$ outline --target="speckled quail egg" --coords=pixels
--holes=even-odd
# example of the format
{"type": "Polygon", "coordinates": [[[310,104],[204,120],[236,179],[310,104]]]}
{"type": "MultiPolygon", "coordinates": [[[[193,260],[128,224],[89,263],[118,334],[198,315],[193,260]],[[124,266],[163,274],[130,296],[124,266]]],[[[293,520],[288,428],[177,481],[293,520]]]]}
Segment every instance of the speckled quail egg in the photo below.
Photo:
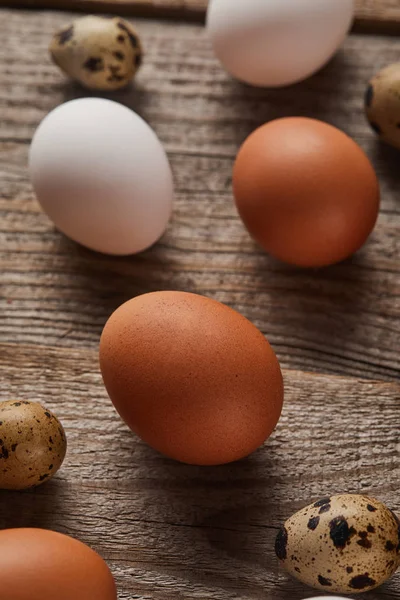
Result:
{"type": "Polygon", "coordinates": [[[357,593],[371,590],[383,583],[394,574],[400,562],[400,523],[394,513],[379,501],[365,496],[347,494],[324,498],[301,510],[288,519],[277,535],[275,546],[276,554],[290,574],[306,584],[329,593],[357,593]]]}
{"type": "Polygon", "coordinates": [[[64,429],[56,417],[39,403],[24,401],[6,401],[0,403],[0,489],[23,489],[39,485],[48,480],[56,473],[63,461],[66,451],[66,439],[64,429]]]}
{"type": "Polygon", "coordinates": [[[385,68],[376,75],[369,83],[365,96],[365,108],[367,117],[370,124],[373,129],[383,140],[391,145],[400,149],[400,63],[395,63],[385,68]]]}
{"type": "Polygon", "coordinates": [[[130,23],[118,17],[110,18],[90,15],[78,19],[55,34],[49,48],[52,59],[67,75],[76,80],[89,89],[100,90],[115,90],[123,87],[134,77],[142,62],[142,46],[138,35],[130,23]]]}

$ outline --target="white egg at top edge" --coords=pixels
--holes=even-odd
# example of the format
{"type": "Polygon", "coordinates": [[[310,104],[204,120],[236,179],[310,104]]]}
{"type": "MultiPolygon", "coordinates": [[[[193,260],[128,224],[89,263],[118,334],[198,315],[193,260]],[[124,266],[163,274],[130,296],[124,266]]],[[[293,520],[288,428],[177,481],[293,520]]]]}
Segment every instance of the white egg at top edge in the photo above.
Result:
{"type": "Polygon", "coordinates": [[[234,0],[210,0],[207,16],[207,28],[216,56],[231,75],[251,85],[266,87],[278,87],[292,84],[305,79],[317,71],[329,61],[343,42],[351,26],[354,15],[354,0],[234,0]]]}
{"type": "Polygon", "coordinates": [[[173,179],[167,156],[156,134],[144,120],[130,109],[116,102],[99,98],[85,98],[71,101],[56,108],[42,121],[34,135],[29,153],[29,170],[35,193],[43,209],[59,230],[75,241],[95,251],[116,255],[127,255],[142,251],[156,242],[165,231],[171,214],[173,194],[173,179]]]}
{"type": "Polygon", "coordinates": [[[335,596],[331,595],[329,596],[322,596],[310,597],[307,599],[304,600],[348,600],[348,596],[347,598],[344,596],[335,596]]]}

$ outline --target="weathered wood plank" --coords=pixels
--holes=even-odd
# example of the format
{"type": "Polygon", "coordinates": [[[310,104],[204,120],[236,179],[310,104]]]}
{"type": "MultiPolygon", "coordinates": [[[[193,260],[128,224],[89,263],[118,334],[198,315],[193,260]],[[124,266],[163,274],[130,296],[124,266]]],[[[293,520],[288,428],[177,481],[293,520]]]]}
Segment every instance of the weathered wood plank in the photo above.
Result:
{"type": "MultiPolygon", "coordinates": [[[[135,16],[144,16],[156,18],[168,17],[203,21],[209,0],[0,0],[0,6],[43,8],[57,8],[67,10],[80,10],[86,12],[105,12],[135,16]]],[[[400,33],[400,8],[398,0],[356,0],[356,10],[355,29],[372,32],[385,32],[400,33]]]]}
{"type": "Polygon", "coordinates": [[[398,0],[356,0],[356,17],[355,28],[367,31],[387,32],[400,33],[400,5],[398,0]]]}
{"type": "MultiPolygon", "coordinates": [[[[108,561],[117,578],[121,599],[160,600],[164,599],[251,600],[297,600],[314,595],[311,590],[289,579],[280,569],[273,552],[273,544],[278,526],[294,511],[318,497],[341,492],[358,492],[377,496],[400,512],[398,485],[400,476],[398,416],[400,396],[400,385],[289,371],[284,372],[286,398],[282,419],[268,443],[251,457],[233,465],[216,468],[199,468],[182,465],[164,458],[140,442],[120,420],[107,397],[102,383],[95,351],[3,344],[0,348],[1,399],[19,398],[40,400],[54,410],[65,426],[69,445],[65,464],[53,481],[35,490],[22,493],[0,492],[0,528],[12,526],[41,526],[72,534],[95,547],[108,561]]],[[[400,581],[398,576],[368,598],[400,599],[400,581]]]]}
{"type": "Polygon", "coordinates": [[[138,257],[114,258],[97,255],[73,244],[58,233],[40,209],[32,193],[26,168],[28,146],[34,129],[47,112],[61,102],[86,93],[68,82],[50,61],[47,54],[47,42],[53,30],[70,20],[71,15],[54,12],[3,11],[0,26],[2,45],[0,49],[0,245],[1,310],[0,335],[3,341],[74,347],[96,347],[106,318],[121,302],[138,293],[159,289],[181,289],[202,293],[233,306],[253,321],[269,337],[284,367],[396,380],[400,376],[398,357],[400,325],[400,230],[398,153],[379,145],[364,119],[362,106],[365,84],[374,71],[399,57],[400,41],[394,38],[351,36],[341,54],[325,70],[303,84],[285,90],[265,91],[242,86],[229,78],[214,59],[201,26],[140,21],[139,25],[147,51],[147,59],[134,87],[111,97],[134,108],[154,127],[167,149],[176,179],[176,199],[173,220],[161,243],[138,257]],[[368,245],[349,261],[321,272],[301,271],[275,262],[254,245],[240,222],[232,201],[231,168],[238,146],[253,129],[270,118],[295,114],[314,116],[331,122],[352,134],[372,158],[382,181],[382,209],[378,225],[368,245]]]}
{"type": "Polygon", "coordinates": [[[106,12],[136,16],[146,16],[155,18],[159,18],[163,16],[199,20],[203,20],[208,4],[207,0],[0,0],[0,6],[6,6],[13,7],[17,6],[37,8],[57,8],[65,10],[79,10],[87,12],[106,12]]]}

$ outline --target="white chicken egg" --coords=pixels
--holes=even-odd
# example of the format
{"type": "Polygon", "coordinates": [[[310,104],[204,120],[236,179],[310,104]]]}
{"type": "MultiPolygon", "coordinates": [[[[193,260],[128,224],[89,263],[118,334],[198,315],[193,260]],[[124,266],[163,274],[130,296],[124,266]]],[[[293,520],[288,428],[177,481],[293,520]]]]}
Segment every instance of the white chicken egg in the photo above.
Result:
{"type": "Polygon", "coordinates": [[[75,241],[95,251],[115,255],[127,255],[142,251],[157,241],[165,230],[171,214],[173,193],[173,179],[167,156],[156,134],[145,121],[130,109],[116,102],[99,98],[85,98],[71,101],[58,107],[45,117],[34,135],[30,149],[29,162],[30,175],[39,203],[58,229],[75,241]]]}
{"type": "Polygon", "coordinates": [[[341,596],[335,596],[332,595],[328,596],[323,596],[311,597],[308,599],[304,599],[307,600],[348,600],[348,598],[341,596]]]}
{"type": "Polygon", "coordinates": [[[278,87],[295,83],[304,79],[316,72],[333,56],[343,42],[352,23],[354,12],[354,0],[234,0],[210,0],[207,15],[207,27],[216,56],[230,74],[242,81],[255,86],[278,87]]]}

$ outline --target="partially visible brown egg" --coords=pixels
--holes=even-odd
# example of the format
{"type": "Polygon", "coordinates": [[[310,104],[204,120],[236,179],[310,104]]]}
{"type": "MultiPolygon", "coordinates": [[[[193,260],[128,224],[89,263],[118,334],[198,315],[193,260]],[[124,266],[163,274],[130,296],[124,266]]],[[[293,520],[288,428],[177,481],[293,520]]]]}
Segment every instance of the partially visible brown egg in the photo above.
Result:
{"type": "Polygon", "coordinates": [[[0,531],[0,600],[49,600],[54,598],[58,600],[117,600],[117,593],[113,577],[107,565],[98,554],[84,544],[68,536],[48,530],[19,528],[0,531]]]}
{"type": "Polygon", "coordinates": [[[293,117],[280,119],[268,123],[251,134],[239,151],[234,168],[233,179],[234,193],[239,214],[251,235],[270,254],[287,263],[303,267],[321,267],[340,262],[354,253],[364,244],[374,227],[378,216],[380,195],[377,177],[369,160],[360,147],[349,137],[337,128],[317,120],[293,117]]]}
{"type": "Polygon", "coordinates": [[[105,386],[117,410],[132,430],[152,447],[170,457],[182,462],[201,465],[212,465],[232,462],[249,455],[268,438],[278,421],[282,409],[283,395],[282,376],[277,358],[263,334],[242,315],[218,302],[199,295],[181,292],[156,292],[137,297],[120,306],[109,319],[102,334],[100,345],[100,364],[105,386]]]}

